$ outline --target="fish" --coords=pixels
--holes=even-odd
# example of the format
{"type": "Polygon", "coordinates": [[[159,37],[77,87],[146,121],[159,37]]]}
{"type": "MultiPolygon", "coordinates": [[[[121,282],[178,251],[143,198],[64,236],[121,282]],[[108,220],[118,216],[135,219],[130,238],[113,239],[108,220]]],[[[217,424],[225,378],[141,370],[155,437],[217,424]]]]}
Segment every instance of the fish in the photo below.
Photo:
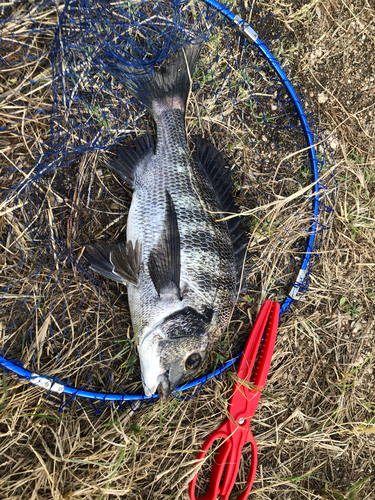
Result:
{"type": "Polygon", "coordinates": [[[127,64],[118,63],[117,68],[122,84],[150,113],[156,125],[156,142],[148,132],[135,139],[134,147],[125,144],[117,149],[116,157],[106,163],[133,193],[127,220],[126,242],[94,243],[86,246],[84,255],[92,270],[127,287],[129,308],[139,356],[144,393],[150,397],[157,393],[164,400],[184,382],[192,378],[202,366],[214,344],[219,340],[228,325],[243,278],[242,268],[248,240],[240,217],[223,220],[226,214],[239,212],[232,197],[233,185],[230,171],[224,158],[210,141],[200,136],[195,137],[189,144],[185,129],[185,113],[193,75],[203,43],[202,38],[187,41],[150,72],[127,64]]]}

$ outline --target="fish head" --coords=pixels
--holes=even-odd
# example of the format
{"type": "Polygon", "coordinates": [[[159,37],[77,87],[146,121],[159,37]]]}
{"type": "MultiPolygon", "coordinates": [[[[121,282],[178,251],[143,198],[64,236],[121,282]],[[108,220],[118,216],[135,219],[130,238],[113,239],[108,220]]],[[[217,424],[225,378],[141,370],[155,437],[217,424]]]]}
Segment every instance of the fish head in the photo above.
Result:
{"type": "Polygon", "coordinates": [[[214,312],[208,308],[202,315],[189,306],[168,316],[156,325],[154,329],[143,338],[139,346],[139,352],[143,384],[146,396],[152,396],[157,391],[162,399],[166,399],[183,381],[192,377],[199,370],[206,356],[209,346],[213,344],[210,340],[211,320],[214,312]]]}

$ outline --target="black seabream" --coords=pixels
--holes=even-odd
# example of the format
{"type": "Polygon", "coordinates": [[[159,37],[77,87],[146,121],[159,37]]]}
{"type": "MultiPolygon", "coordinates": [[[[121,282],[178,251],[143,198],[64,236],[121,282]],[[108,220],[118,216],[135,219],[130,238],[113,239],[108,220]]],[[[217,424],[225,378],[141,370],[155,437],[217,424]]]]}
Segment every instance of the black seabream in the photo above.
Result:
{"type": "Polygon", "coordinates": [[[134,192],[128,216],[126,243],[99,243],[87,246],[84,254],[94,271],[126,285],[133,328],[136,333],[145,395],[152,396],[157,390],[164,399],[178,386],[197,372],[207,354],[226,328],[236,299],[246,246],[246,240],[238,217],[222,221],[224,213],[237,211],[232,196],[230,173],[223,158],[211,143],[198,136],[189,149],[185,129],[184,117],[191,79],[203,43],[199,40],[193,40],[181,47],[149,74],[135,68],[119,67],[122,72],[121,80],[133,96],[143,103],[154,119],[157,131],[156,146],[150,134],[144,134],[135,140],[135,148],[123,147],[118,150],[116,159],[109,165],[134,192]]]}

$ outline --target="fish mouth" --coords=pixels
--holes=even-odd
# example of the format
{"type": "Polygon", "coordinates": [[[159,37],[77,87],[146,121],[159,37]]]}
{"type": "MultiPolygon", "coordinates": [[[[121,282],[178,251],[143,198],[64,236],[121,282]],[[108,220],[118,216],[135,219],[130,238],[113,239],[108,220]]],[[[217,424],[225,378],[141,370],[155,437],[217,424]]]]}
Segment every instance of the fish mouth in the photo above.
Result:
{"type": "Polygon", "coordinates": [[[169,370],[162,374],[158,376],[158,382],[157,390],[159,397],[163,400],[167,399],[172,392],[181,384],[184,378],[184,373],[180,371],[182,369],[176,370],[176,365],[169,370]]]}
{"type": "Polygon", "coordinates": [[[177,360],[170,364],[163,361],[160,349],[160,341],[163,341],[165,337],[161,332],[155,330],[143,338],[138,348],[141,368],[142,381],[146,397],[152,397],[157,391],[161,399],[167,399],[170,394],[177,388],[184,376],[184,361],[177,360]]]}
{"type": "Polygon", "coordinates": [[[159,395],[160,399],[165,400],[168,398],[172,391],[170,384],[169,376],[169,372],[166,372],[161,375],[158,376],[158,381],[159,383],[157,387],[157,391],[159,395]]]}
{"type": "Polygon", "coordinates": [[[146,396],[151,397],[157,392],[161,400],[166,400],[170,395],[180,384],[184,378],[184,373],[181,373],[181,369],[176,372],[176,367],[171,367],[171,369],[164,372],[157,375],[157,372],[150,373],[143,369],[143,375],[146,377],[143,380],[144,391],[146,396]]]}

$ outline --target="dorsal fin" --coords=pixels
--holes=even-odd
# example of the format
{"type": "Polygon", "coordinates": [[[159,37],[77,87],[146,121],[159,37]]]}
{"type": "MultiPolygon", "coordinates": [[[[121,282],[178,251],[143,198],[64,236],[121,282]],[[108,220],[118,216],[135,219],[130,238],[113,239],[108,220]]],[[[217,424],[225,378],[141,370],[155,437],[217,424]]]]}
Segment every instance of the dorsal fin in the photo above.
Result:
{"type": "Polygon", "coordinates": [[[107,157],[105,164],[112,170],[125,182],[128,187],[133,188],[134,180],[134,173],[137,168],[146,161],[149,161],[154,153],[154,142],[151,134],[147,132],[134,140],[135,149],[129,145],[121,146],[117,147],[115,150],[117,157],[107,157]]]}
{"type": "MultiPolygon", "coordinates": [[[[230,169],[226,168],[227,163],[218,150],[207,140],[200,136],[196,136],[193,140],[195,147],[194,155],[196,159],[201,165],[213,188],[218,199],[221,210],[225,213],[238,213],[237,207],[232,196],[233,186],[230,169]]],[[[243,290],[245,277],[245,272],[241,280],[242,271],[248,240],[245,234],[245,228],[242,221],[242,217],[238,216],[227,220],[228,227],[234,251],[237,275],[237,287],[243,290]]]]}

